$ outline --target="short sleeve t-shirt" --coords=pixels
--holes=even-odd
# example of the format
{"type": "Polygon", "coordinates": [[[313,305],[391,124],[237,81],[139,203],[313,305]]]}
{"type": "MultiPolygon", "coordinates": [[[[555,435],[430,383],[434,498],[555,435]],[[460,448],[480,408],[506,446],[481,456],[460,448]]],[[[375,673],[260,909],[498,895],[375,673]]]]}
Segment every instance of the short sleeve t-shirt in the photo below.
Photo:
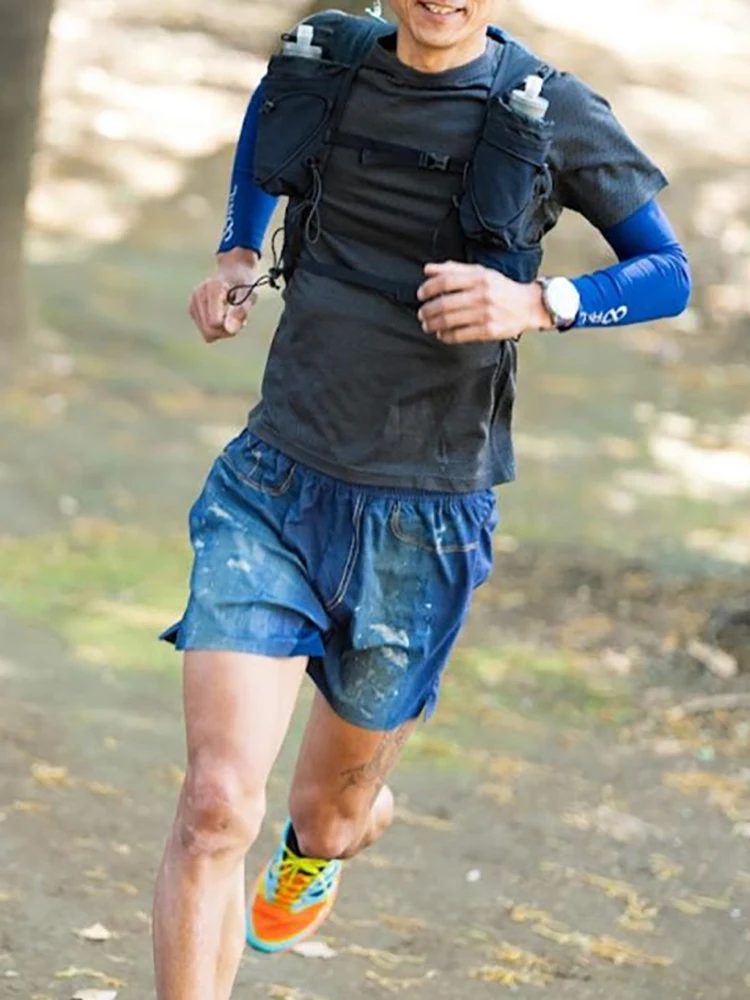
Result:
{"type": "MultiPolygon", "coordinates": [[[[482,489],[514,477],[506,462],[499,467],[490,438],[500,422],[510,436],[510,411],[500,413],[480,345],[445,345],[422,332],[414,311],[375,291],[298,268],[284,293],[285,307],[272,343],[262,387],[262,399],[248,419],[252,431],[293,458],[323,472],[354,483],[453,493],[482,489]]],[[[461,190],[461,175],[388,166],[369,167],[356,150],[334,147],[325,171],[317,237],[305,250],[318,263],[350,267],[401,282],[421,283],[424,264],[436,259],[436,236],[457,223],[449,207],[461,190]]],[[[550,161],[553,184],[552,197],[528,220],[530,243],[550,230],[565,207],[582,214],[600,230],[623,221],[655,196],[667,183],[663,175],[627,134],[605,100],[572,75],[561,73],[551,77],[544,90],[555,126],[550,161]]],[[[489,91],[502,45],[490,40],[484,55],[464,66],[431,75],[400,64],[391,37],[374,46],[356,77],[341,124],[341,130],[469,160],[481,129],[489,91]]]]}

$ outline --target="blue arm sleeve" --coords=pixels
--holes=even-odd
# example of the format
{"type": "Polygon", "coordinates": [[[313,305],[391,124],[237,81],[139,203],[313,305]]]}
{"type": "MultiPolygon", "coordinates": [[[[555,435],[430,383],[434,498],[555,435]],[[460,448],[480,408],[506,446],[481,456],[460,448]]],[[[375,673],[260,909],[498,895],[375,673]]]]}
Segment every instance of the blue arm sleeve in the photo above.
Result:
{"type": "Polygon", "coordinates": [[[581,306],[575,328],[634,324],[680,314],[687,306],[691,291],[691,278],[687,258],[664,212],[655,201],[651,201],[621,223],[603,232],[605,238],[616,254],[620,263],[604,270],[576,278],[574,282],[581,296],[581,306]]]}
{"type": "Polygon", "coordinates": [[[230,191],[225,225],[218,252],[225,252],[237,247],[254,250],[259,254],[266,231],[278,199],[267,194],[255,184],[253,173],[253,165],[259,109],[262,102],[263,80],[253,94],[246,113],[236,151],[230,186],[230,191]]]}

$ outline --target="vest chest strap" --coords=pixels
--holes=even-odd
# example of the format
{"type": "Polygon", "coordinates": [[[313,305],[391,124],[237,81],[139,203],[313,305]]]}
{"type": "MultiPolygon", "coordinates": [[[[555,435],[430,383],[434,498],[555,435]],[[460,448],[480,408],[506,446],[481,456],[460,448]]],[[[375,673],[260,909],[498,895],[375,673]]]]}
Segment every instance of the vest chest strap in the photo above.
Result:
{"type": "Polygon", "coordinates": [[[408,166],[420,169],[463,175],[468,168],[469,161],[438,152],[422,150],[381,140],[373,139],[352,133],[337,131],[332,134],[329,141],[331,145],[359,151],[362,164],[377,166],[408,166]]]}

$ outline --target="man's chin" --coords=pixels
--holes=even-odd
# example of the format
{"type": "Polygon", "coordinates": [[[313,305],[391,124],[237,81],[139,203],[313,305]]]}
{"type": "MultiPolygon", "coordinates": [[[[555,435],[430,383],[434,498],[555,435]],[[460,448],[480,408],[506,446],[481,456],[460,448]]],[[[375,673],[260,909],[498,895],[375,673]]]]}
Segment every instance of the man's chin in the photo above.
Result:
{"type": "Polygon", "coordinates": [[[429,31],[421,30],[416,37],[418,42],[427,48],[434,49],[449,49],[454,47],[462,41],[462,34],[455,32],[449,32],[438,29],[433,31],[429,31]]]}

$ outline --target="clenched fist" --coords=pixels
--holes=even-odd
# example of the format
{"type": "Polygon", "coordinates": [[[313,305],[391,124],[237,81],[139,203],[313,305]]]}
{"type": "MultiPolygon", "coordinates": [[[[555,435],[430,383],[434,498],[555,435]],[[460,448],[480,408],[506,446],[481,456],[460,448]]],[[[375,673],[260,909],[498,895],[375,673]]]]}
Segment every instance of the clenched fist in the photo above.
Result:
{"type": "Polygon", "coordinates": [[[427,264],[424,269],[426,279],[418,290],[418,298],[422,304],[417,316],[424,330],[446,344],[459,344],[493,340],[510,340],[530,330],[552,329],[554,325],[542,302],[541,288],[537,283],[524,284],[513,281],[496,271],[480,265],[449,261],[427,264]]]}
{"type": "Polygon", "coordinates": [[[192,293],[189,305],[190,316],[206,342],[210,343],[235,336],[246,323],[249,310],[258,298],[254,292],[243,301],[243,291],[231,300],[240,304],[231,304],[229,294],[231,289],[238,285],[248,288],[256,281],[258,257],[254,252],[236,249],[218,257],[218,274],[203,281],[192,293]]]}

